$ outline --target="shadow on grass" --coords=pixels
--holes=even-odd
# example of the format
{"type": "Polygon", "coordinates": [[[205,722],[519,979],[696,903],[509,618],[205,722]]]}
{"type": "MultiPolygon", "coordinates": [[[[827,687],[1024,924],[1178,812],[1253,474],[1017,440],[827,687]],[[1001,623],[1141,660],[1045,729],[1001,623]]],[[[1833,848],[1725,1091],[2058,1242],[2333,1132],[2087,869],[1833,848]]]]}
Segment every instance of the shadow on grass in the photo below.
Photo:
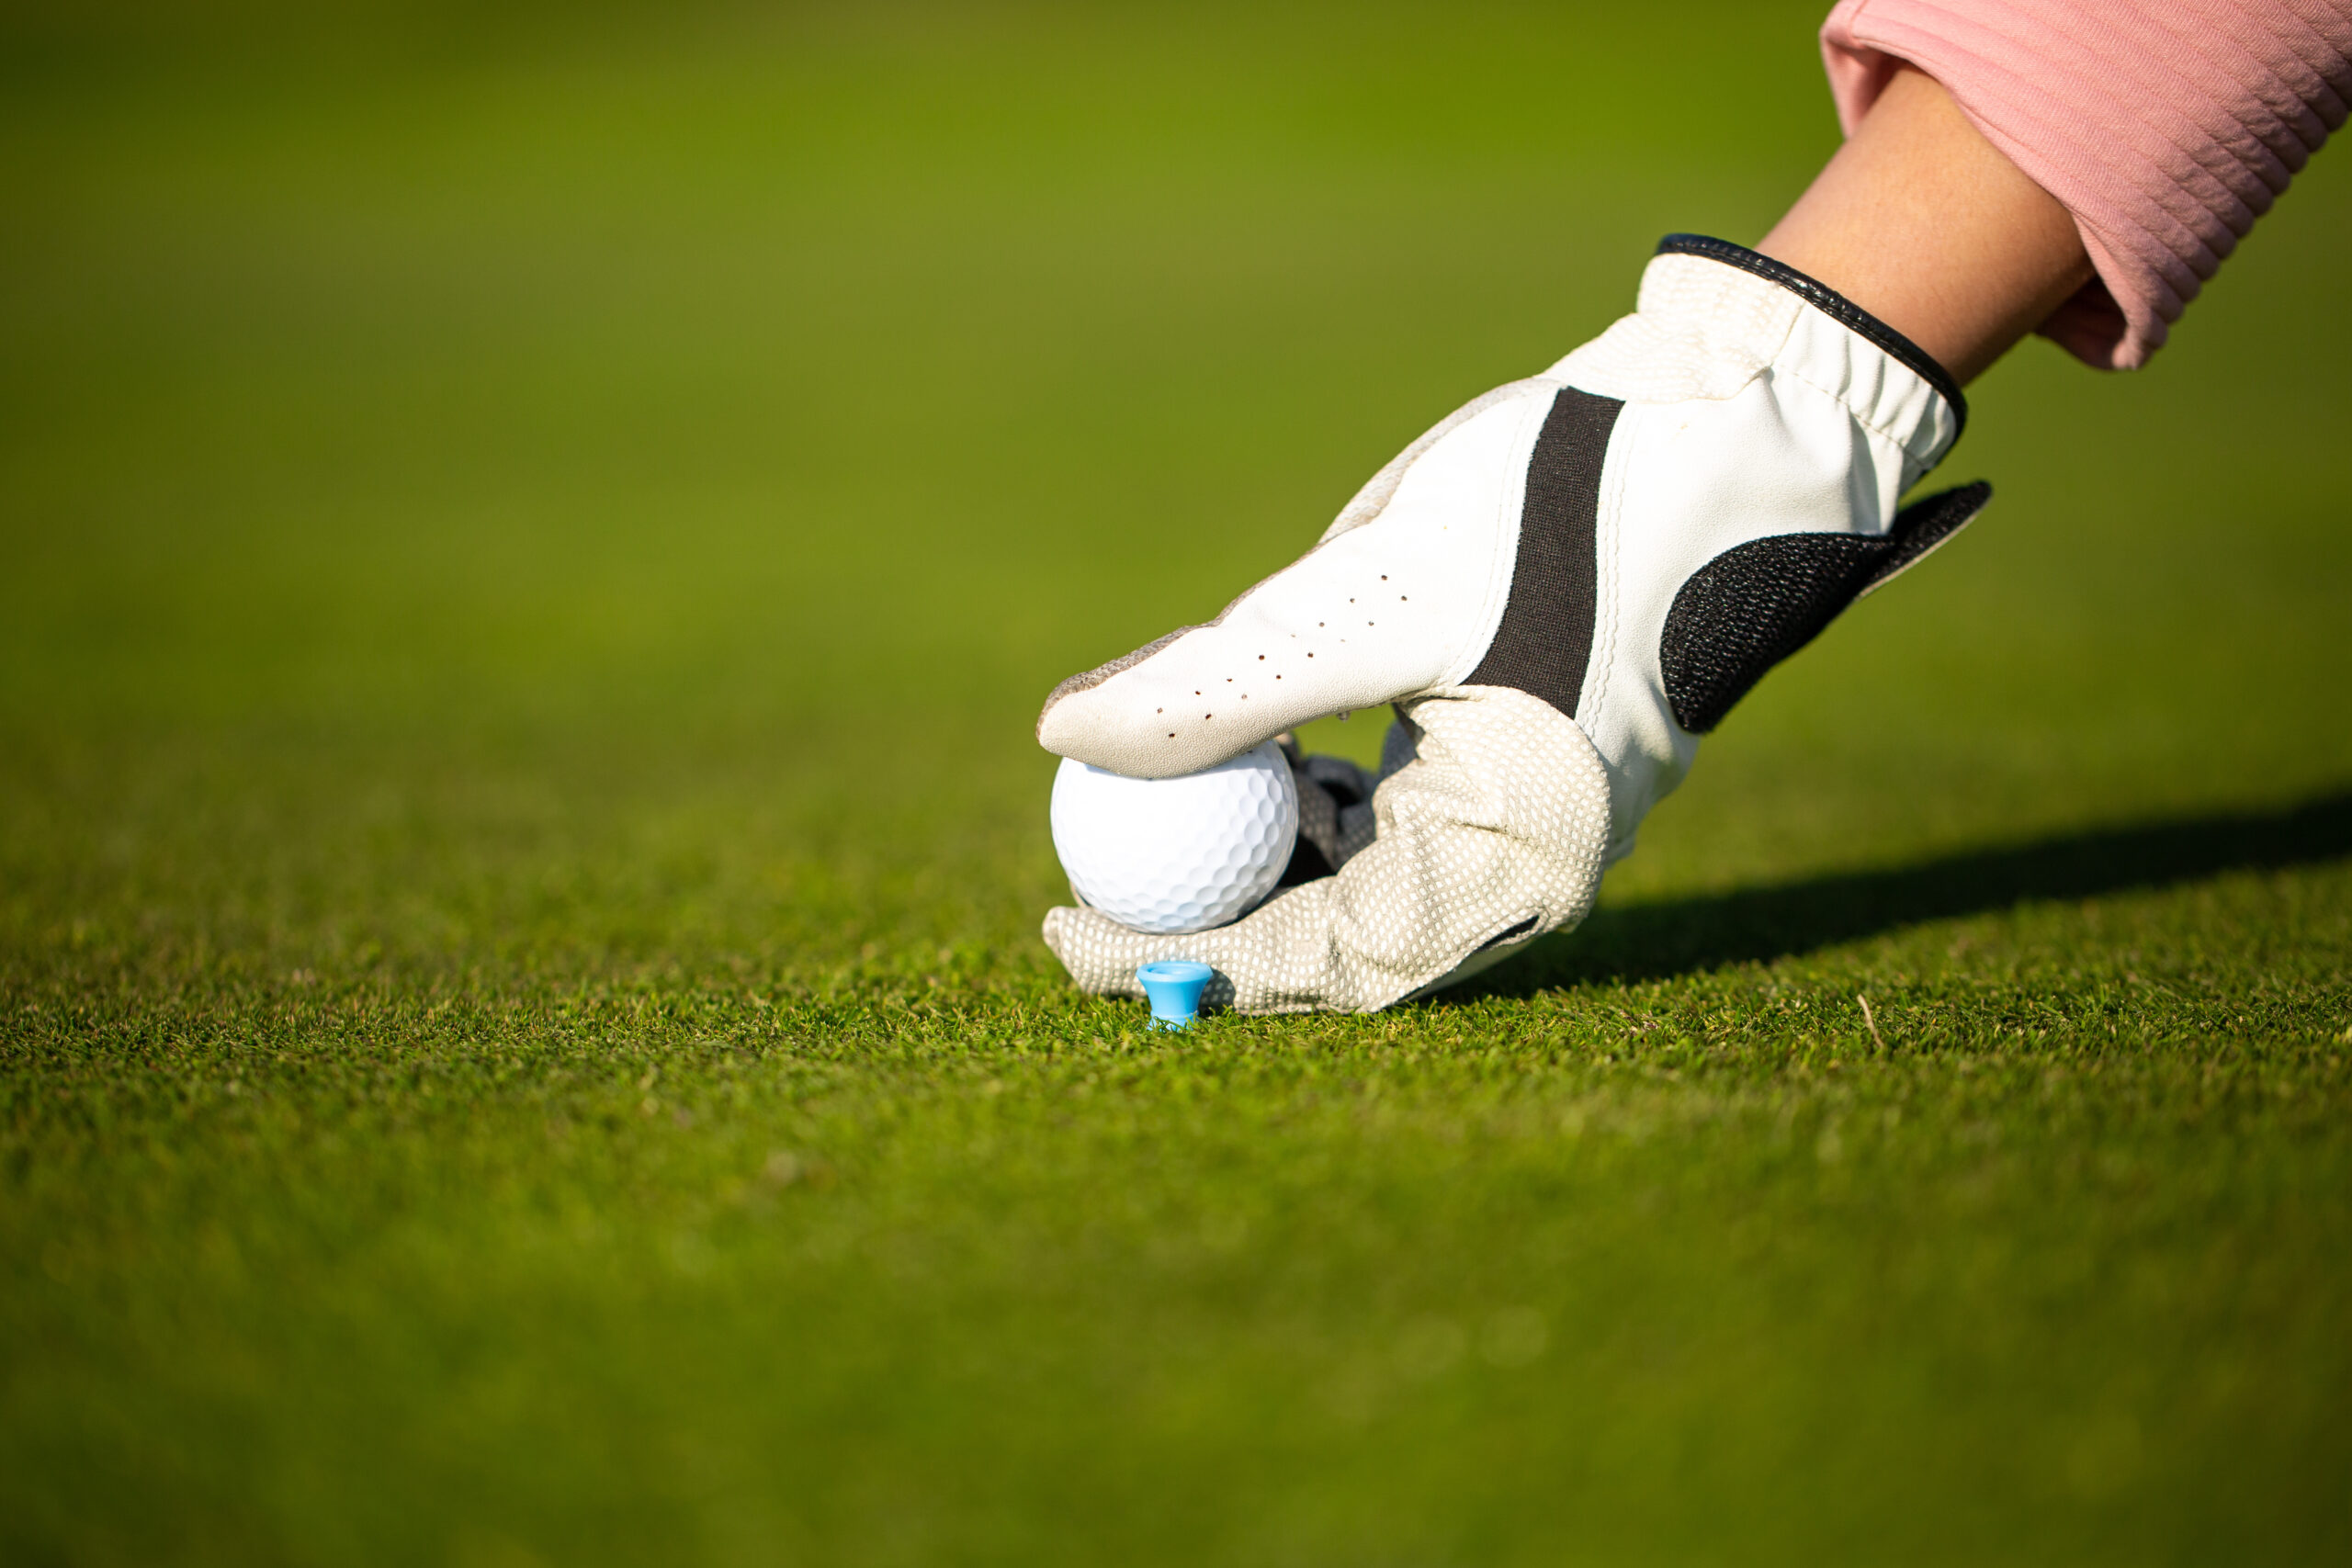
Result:
{"type": "Polygon", "coordinates": [[[1453,994],[1514,996],[1597,981],[1662,979],[1739,962],[1770,962],[1925,921],[2002,909],[2025,900],[2065,900],[2195,880],[2233,870],[2286,867],[2352,855],[2352,793],[2344,791],[2274,813],[2222,815],[2074,835],[2009,848],[1973,852],[1909,867],[1821,877],[1795,883],[1598,910],[1572,933],[1536,944],[1527,954],[1453,994]]]}

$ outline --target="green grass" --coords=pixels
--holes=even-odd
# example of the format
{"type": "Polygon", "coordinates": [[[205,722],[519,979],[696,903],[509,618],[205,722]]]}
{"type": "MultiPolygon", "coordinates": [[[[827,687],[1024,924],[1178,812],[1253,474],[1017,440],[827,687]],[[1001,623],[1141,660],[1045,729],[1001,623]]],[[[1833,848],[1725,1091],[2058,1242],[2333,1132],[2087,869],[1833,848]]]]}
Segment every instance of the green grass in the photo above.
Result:
{"type": "MultiPolygon", "coordinates": [[[[134,5],[69,23],[13,18],[0,63],[0,1555],[17,1562],[2320,1562],[2352,1551],[2352,153],[2324,153],[2144,375],[2100,379],[2034,344],[1986,378],[1951,475],[1999,485],[1986,521],[1765,683],[1724,728],[1582,928],[1456,994],[1371,1019],[1215,1020],[1176,1040],[1068,988],[1035,929],[1057,890],[1030,718],[1054,680],[1202,614],[1299,550],[1363,476],[1456,400],[1546,363],[1619,313],[1658,232],[1759,233],[1834,142],[1807,5],[1645,19],[1574,9],[1160,13],[1014,8],[637,18],[376,7],[333,33],[254,6],[196,29],[134,5]]],[[[1371,715],[1317,739],[1366,754],[1371,715]]]]}

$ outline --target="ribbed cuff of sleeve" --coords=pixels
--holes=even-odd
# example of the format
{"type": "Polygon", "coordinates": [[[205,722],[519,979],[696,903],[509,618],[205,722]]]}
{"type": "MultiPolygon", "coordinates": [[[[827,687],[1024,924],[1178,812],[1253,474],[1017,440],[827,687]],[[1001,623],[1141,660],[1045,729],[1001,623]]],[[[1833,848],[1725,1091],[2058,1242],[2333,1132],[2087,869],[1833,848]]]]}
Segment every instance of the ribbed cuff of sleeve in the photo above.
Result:
{"type": "Polygon", "coordinates": [[[1850,134],[1902,62],[1931,74],[1989,141],[2068,208],[2098,276],[2040,328],[2081,359],[2106,369],[2143,365],[2203,285],[2346,116],[2352,91],[2352,0],[2174,0],[2163,6],[2116,0],[1840,0],[1822,28],[1822,46],[1842,123],[1850,134]]]}

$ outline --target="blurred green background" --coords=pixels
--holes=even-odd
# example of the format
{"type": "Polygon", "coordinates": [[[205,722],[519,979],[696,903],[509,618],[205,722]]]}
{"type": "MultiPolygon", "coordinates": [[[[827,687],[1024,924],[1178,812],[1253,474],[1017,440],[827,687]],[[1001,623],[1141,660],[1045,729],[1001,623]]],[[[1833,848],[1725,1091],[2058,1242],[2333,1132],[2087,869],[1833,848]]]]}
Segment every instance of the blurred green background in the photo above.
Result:
{"type": "MultiPolygon", "coordinates": [[[[1837,143],[1813,35],[1819,6],[368,6],[11,7],[0,18],[0,1549],[17,1562],[1334,1562],[2316,1559],[2352,1549],[2352,762],[2344,608],[2352,600],[2351,154],[2324,153],[2142,375],[2098,378],[2036,342],[1985,378],[1949,477],[1996,481],[1986,521],[1769,680],[1726,725],[1586,926],[1459,995],[1372,1020],[1215,1021],[1177,1044],[1068,989],[1034,932],[1057,889],[1031,720],[1053,682],[1214,609],[1303,547],[1366,474],[1456,402],[1548,363],[1623,312],[1658,234],[1759,235],[1837,143]]],[[[1313,739],[1369,756],[1367,715],[1313,739]]]]}

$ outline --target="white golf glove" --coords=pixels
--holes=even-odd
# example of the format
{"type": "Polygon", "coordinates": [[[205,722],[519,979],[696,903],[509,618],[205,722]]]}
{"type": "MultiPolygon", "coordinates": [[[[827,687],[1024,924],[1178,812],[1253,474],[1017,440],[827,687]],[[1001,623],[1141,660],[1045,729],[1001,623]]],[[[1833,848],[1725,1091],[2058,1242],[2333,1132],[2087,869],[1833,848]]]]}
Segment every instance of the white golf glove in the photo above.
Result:
{"type": "Polygon", "coordinates": [[[1102,995],[1140,996],[1135,966],[1158,958],[1193,958],[1218,972],[1206,999],[1250,1012],[1373,1010],[1467,976],[1589,912],[1604,867],[1630,851],[1641,818],[1682,779],[1703,736],[1770,666],[1812,638],[1851,602],[1918,560],[1975,515],[1991,493],[1981,482],[1895,510],[1899,498],[1960,435],[1966,405],[1950,376],[1910,342],[1830,290],[1762,255],[1717,240],[1676,235],[1646,267],[1635,312],[1539,376],[1489,391],[1438,424],[1373,478],[1304,558],[1242,594],[1208,626],[1185,627],[1056,688],[1037,724],[1046,750],[1135,777],[1171,777],[1217,763],[1311,718],[1394,702],[1396,716],[1376,782],[1336,759],[1300,760],[1302,863],[1336,872],[1283,888],[1235,924],[1184,937],[1141,934],[1084,907],[1050,910],[1043,934],[1080,987],[1102,995]]]}

